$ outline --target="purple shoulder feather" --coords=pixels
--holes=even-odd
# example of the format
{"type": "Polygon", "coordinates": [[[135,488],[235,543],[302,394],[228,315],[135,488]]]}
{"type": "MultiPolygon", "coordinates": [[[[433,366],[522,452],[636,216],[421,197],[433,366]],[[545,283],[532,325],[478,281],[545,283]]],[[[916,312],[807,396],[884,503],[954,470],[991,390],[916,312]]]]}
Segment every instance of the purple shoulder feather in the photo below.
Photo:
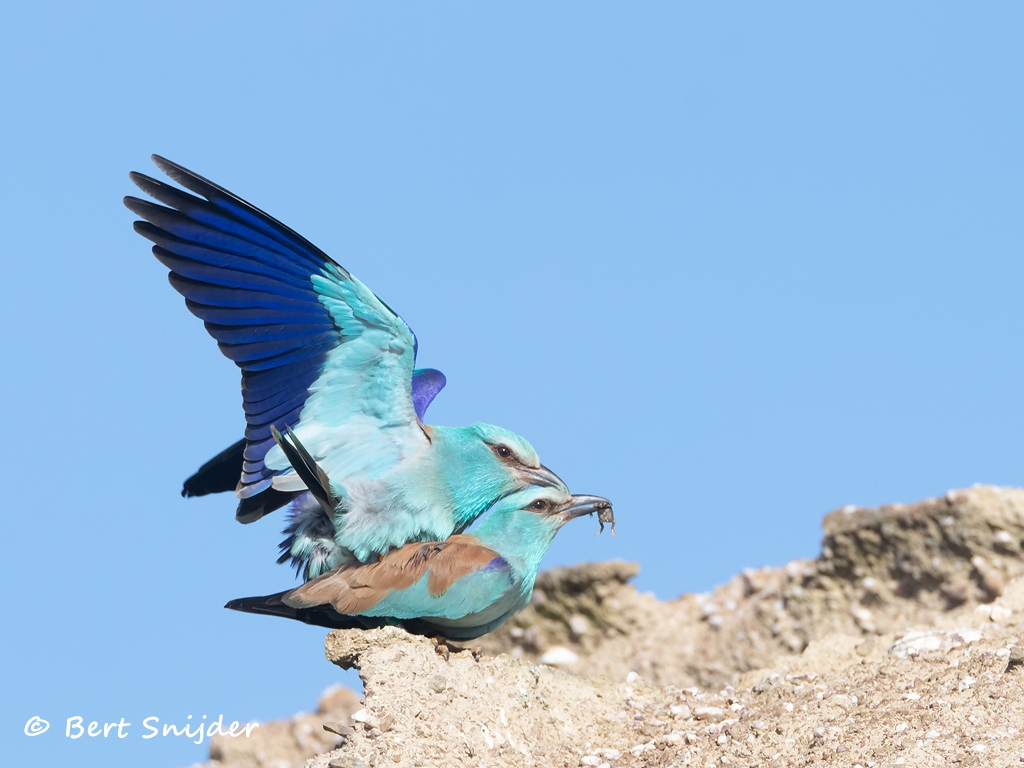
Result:
{"type": "Polygon", "coordinates": [[[446,384],[446,379],[443,373],[435,369],[414,369],[412,377],[412,397],[415,410],[419,420],[423,421],[427,409],[433,400],[446,384]]]}

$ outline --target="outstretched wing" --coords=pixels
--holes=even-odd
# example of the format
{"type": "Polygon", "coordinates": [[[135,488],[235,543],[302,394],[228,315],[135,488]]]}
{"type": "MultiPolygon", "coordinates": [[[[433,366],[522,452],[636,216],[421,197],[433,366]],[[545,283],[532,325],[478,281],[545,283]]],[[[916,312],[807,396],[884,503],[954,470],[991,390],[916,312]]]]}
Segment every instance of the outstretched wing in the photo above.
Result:
{"type": "Polygon", "coordinates": [[[169,280],[217,341],[221,351],[241,368],[243,402],[247,424],[242,469],[235,493],[244,500],[270,489],[277,476],[280,491],[306,490],[271,437],[271,428],[292,427],[316,457],[358,439],[361,453],[356,467],[350,470],[351,455],[327,466],[339,480],[370,465],[378,470],[428,443],[418,419],[410,388],[417,341],[403,320],[350,273],[297,233],[228,191],[170,161],[154,156],[157,166],[194,195],[136,172],[131,180],[163,206],[133,197],[124,198],[127,207],[145,220],[135,223],[136,231],[154,242],[153,254],[170,269],[169,280]]]}

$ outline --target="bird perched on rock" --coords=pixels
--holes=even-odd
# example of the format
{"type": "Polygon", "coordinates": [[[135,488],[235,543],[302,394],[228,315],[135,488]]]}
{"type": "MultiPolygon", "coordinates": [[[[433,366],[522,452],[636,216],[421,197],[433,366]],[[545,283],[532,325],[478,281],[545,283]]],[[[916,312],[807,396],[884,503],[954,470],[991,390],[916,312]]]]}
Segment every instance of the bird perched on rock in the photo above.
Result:
{"type": "Polygon", "coordinates": [[[232,600],[225,607],[239,611],[280,616],[331,628],[369,628],[396,624],[415,634],[457,640],[470,640],[492,631],[529,603],[540,562],[559,529],[571,519],[596,512],[604,522],[613,522],[610,501],[600,497],[579,495],[566,499],[555,489],[529,488],[496,501],[488,515],[472,533],[454,535],[444,541],[412,543],[391,551],[377,562],[340,567],[291,590],[268,596],[232,600]]]}
{"type": "Polygon", "coordinates": [[[135,222],[135,230],[154,243],[153,254],[170,269],[170,284],[185,297],[187,308],[202,320],[224,354],[241,368],[246,437],[205,464],[185,485],[183,496],[234,490],[240,501],[235,517],[248,523],[290,502],[291,516],[280,562],[290,559],[307,580],[349,562],[365,562],[411,542],[442,541],[461,531],[499,500],[533,485],[547,489],[553,503],[564,504],[570,495],[563,481],[543,465],[527,440],[501,427],[484,424],[461,427],[428,426],[421,422],[427,407],[446,382],[440,371],[414,368],[418,345],[414,334],[398,314],[343,267],[298,234],[235,195],[175,163],[154,155],[156,166],[194,195],[139,173],[129,175],[138,187],[163,205],[128,196],[124,204],[144,220],[135,222]],[[319,496],[311,495],[271,433],[289,427],[331,479],[319,496]]]}

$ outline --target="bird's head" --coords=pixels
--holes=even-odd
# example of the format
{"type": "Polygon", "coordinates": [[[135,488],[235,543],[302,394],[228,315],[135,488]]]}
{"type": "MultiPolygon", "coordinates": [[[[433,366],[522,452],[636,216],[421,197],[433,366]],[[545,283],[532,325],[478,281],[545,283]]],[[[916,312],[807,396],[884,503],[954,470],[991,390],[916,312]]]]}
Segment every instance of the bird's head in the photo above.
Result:
{"type": "Polygon", "coordinates": [[[532,486],[555,489],[568,495],[568,490],[564,482],[548,468],[541,464],[537,452],[527,440],[515,433],[503,428],[478,422],[467,429],[477,438],[479,452],[494,469],[502,471],[511,477],[518,488],[526,488],[532,486]]]}
{"type": "Polygon", "coordinates": [[[568,522],[582,516],[597,514],[601,521],[614,522],[611,502],[603,497],[584,495],[571,495],[567,497],[555,489],[534,487],[514,493],[495,503],[486,518],[472,533],[507,559],[519,560],[526,569],[536,569],[558,530],[568,522]]]}
{"type": "Polygon", "coordinates": [[[506,429],[488,424],[479,423],[468,427],[454,428],[433,428],[436,435],[443,437],[438,446],[448,454],[444,463],[449,488],[455,501],[457,516],[468,522],[475,518],[498,501],[514,493],[532,487],[548,489],[563,501],[569,497],[569,492],[564,482],[548,468],[542,465],[534,448],[522,437],[506,429]]]}
{"type": "Polygon", "coordinates": [[[530,515],[553,527],[557,530],[570,521],[579,517],[597,514],[602,518],[613,519],[611,514],[612,504],[608,499],[599,496],[583,495],[570,495],[567,499],[554,489],[544,488],[530,488],[512,495],[495,505],[496,511],[499,507],[512,510],[518,515],[530,515]]]}

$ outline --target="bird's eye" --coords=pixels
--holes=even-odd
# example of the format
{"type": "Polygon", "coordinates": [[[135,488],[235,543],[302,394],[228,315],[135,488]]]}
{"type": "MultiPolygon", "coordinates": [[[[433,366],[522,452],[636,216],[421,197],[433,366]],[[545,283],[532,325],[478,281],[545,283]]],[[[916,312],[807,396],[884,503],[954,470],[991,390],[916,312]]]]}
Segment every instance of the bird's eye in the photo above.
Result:
{"type": "Polygon", "coordinates": [[[507,447],[503,445],[496,446],[496,451],[500,458],[505,459],[509,459],[512,455],[511,450],[507,447]]]}
{"type": "Polygon", "coordinates": [[[548,503],[546,500],[538,499],[531,504],[532,509],[536,511],[541,512],[545,511],[548,507],[548,503]]]}

